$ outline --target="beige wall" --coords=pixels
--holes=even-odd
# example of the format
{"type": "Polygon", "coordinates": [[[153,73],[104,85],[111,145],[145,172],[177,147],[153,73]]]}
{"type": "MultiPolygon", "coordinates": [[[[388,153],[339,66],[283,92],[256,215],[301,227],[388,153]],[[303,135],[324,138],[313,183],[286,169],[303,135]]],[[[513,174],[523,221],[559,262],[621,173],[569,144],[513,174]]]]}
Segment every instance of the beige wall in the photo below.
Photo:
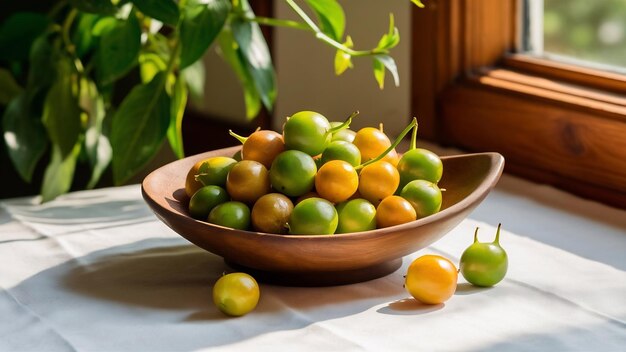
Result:
{"type": "MultiPolygon", "coordinates": [[[[278,96],[275,112],[275,129],[280,127],[285,117],[301,110],[313,110],[322,113],[330,120],[344,120],[353,110],[359,110],[361,114],[354,124],[355,127],[376,126],[381,122],[385,122],[385,130],[392,135],[397,134],[410,121],[410,71],[409,62],[410,42],[408,34],[410,30],[410,0],[342,0],[342,4],[346,14],[346,33],[350,34],[355,44],[355,49],[369,49],[375,47],[381,35],[388,30],[389,13],[393,11],[401,36],[401,43],[391,52],[398,66],[400,75],[400,87],[395,87],[391,75],[386,74],[385,89],[380,90],[373,76],[371,58],[355,58],[353,62],[355,67],[345,72],[342,76],[335,77],[333,64],[336,50],[317,40],[307,32],[281,28],[275,32],[275,59],[278,77],[278,96]]],[[[278,18],[297,19],[285,1],[276,1],[275,11],[278,18]]]]}
{"type": "MultiPolygon", "coordinates": [[[[273,53],[278,77],[278,97],[274,111],[275,129],[279,129],[285,117],[301,110],[312,110],[320,112],[332,120],[342,120],[355,110],[362,112],[354,124],[355,128],[367,125],[376,127],[379,122],[385,122],[385,131],[394,136],[410,121],[410,67],[409,63],[410,41],[410,0],[341,0],[346,14],[346,33],[351,35],[355,43],[355,49],[369,49],[376,45],[380,37],[388,28],[389,13],[393,11],[401,36],[400,44],[391,52],[398,66],[400,75],[400,87],[395,87],[391,75],[387,73],[384,91],[379,89],[373,76],[371,60],[367,58],[357,58],[353,60],[355,67],[339,77],[335,77],[333,63],[335,51],[327,45],[317,40],[308,32],[291,29],[279,28],[275,31],[273,53]]],[[[211,69],[206,87],[206,97],[202,109],[214,115],[225,117],[234,123],[245,121],[242,93],[234,75],[218,56],[212,53],[204,59],[211,69]]],[[[275,0],[276,18],[298,19],[286,3],[281,0],[275,0]]]]}

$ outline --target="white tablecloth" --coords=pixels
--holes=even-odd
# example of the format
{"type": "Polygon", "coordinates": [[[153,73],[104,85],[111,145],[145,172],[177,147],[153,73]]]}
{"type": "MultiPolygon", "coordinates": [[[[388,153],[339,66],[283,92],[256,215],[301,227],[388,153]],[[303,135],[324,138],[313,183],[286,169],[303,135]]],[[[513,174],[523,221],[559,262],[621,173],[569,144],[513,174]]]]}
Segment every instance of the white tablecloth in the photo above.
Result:
{"type": "Polygon", "coordinates": [[[35,197],[0,201],[0,351],[129,351],[252,350],[283,351],[360,350],[383,351],[564,351],[624,351],[626,347],[626,212],[581,200],[550,188],[504,176],[500,184],[474,213],[442,239],[428,248],[405,257],[402,269],[384,278],[353,285],[317,288],[284,287],[261,284],[261,299],[256,311],[235,319],[224,316],[211,303],[211,284],[228,269],[220,257],[196,248],[157,220],[141,199],[139,185],[74,193],[40,206],[35,197]],[[442,254],[457,263],[462,252],[472,241],[474,226],[481,226],[480,237],[483,241],[492,240],[498,221],[504,222],[501,242],[509,255],[509,271],[505,280],[493,288],[477,289],[460,279],[456,294],[443,305],[429,306],[417,303],[403,290],[403,275],[412,258],[429,253],[442,254]]]}

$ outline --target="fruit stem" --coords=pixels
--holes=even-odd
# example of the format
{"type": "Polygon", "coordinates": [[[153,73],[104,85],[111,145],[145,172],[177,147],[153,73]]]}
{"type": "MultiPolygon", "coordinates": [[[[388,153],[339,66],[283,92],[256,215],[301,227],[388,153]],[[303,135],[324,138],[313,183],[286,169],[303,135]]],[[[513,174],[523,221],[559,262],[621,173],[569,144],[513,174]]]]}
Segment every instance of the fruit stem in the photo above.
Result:
{"type": "Polygon", "coordinates": [[[500,231],[501,227],[501,223],[498,224],[498,225],[495,239],[493,243],[498,244],[496,245],[500,245],[499,242],[500,231]]]}
{"type": "Polygon", "coordinates": [[[358,110],[354,112],[340,125],[335,127],[328,130],[327,134],[329,134],[334,133],[338,131],[349,127],[351,123],[353,118],[357,116],[360,112],[358,110]]]}
{"type": "Polygon", "coordinates": [[[243,144],[244,143],[245,143],[248,138],[249,137],[244,137],[237,134],[231,130],[229,128],[229,134],[243,144]]]}
{"type": "Polygon", "coordinates": [[[413,129],[412,134],[411,140],[410,144],[409,149],[410,150],[416,149],[416,141],[417,135],[418,125],[417,122],[413,129]]]}
{"type": "Polygon", "coordinates": [[[366,162],[355,167],[355,171],[361,169],[366,166],[376,162],[380,160],[386,156],[389,152],[395,148],[408,133],[411,129],[417,125],[417,119],[414,117],[412,122],[403,130],[390,147],[389,147],[382,153],[376,157],[366,162]]]}
{"type": "Polygon", "coordinates": [[[478,238],[477,238],[479,227],[476,227],[474,235],[474,243],[478,242],[478,238]]]}

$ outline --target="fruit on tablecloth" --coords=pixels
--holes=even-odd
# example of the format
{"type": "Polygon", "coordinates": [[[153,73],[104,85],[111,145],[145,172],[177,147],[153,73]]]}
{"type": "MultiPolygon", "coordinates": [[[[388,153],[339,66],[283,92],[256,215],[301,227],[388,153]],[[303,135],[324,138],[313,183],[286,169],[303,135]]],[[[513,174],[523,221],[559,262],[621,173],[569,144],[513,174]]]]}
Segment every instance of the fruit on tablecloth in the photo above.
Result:
{"type": "Polygon", "coordinates": [[[501,224],[498,224],[496,236],[493,242],[489,243],[482,243],[478,241],[478,226],[474,234],[474,242],[463,253],[460,260],[460,272],[467,281],[474,285],[484,287],[494,286],[505,277],[508,267],[508,257],[506,252],[499,243],[499,239],[501,224]]]}
{"type": "Polygon", "coordinates": [[[212,291],[213,301],[220,311],[230,316],[241,316],[250,312],[256,308],[260,298],[260,289],[256,280],[251,276],[245,273],[238,272],[224,275],[220,277],[214,285],[212,291]]]}
{"type": "Polygon", "coordinates": [[[448,259],[438,255],[424,255],[414,260],[409,267],[405,279],[405,287],[412,296],[419,301],[428,304],[439,304],[448,300],[456,291],[458,275],[457,267],[448,259]]]}

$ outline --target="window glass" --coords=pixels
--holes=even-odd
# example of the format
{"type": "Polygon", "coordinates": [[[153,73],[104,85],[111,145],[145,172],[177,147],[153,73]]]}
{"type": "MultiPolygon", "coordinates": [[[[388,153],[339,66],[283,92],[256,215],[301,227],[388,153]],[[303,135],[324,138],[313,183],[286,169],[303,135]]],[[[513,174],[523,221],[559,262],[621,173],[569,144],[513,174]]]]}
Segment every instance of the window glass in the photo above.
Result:
{"type": "Polygon", "coordinates": [[[560,61],[612,71],[626,73],[626,0],[525,0],[524,5],[524,37],[522,41],[525,51],[534,55],[560,61]]]}

